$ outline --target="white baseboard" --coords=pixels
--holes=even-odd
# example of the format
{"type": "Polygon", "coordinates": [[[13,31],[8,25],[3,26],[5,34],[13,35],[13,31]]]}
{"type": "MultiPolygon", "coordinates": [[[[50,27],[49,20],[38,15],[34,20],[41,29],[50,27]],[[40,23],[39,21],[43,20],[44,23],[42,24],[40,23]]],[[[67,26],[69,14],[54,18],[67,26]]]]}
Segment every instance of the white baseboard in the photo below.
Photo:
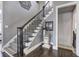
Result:
{"type": "Polygon", "coordinates": [[[76,49],[76,54],[79,58],[79,53],[76,49]]]}
{"type": "Polygon", "coordinates": [[[78,56],[79,58],[79,54],[75,54],[78,56]]]}
{"type": "Polygon", "coordinates": [[[15,57],[9,53],[5,50],[3,51],[8,54],[10,57],[15,57]]]}
{"type": "Polygon", "coordinates": [[[51,47],[55,50],[57,50],[59,49],[55,46],[51,47]]]}
{"type": "MultiPolygon", "coordinates": [[[[33,51],[43,43],[41,41],[40,43],[36,45],[29,49],[25,48],[27,49],[24,49],[24,52],[26,52],[25,55],[26,55],[33,51]]],[[[5,50],[2,50],[10,56],[11,57],[15,57],[9,53],[5,50]]]]}
{"type": "Polygon", "coordinates": [[[43,43],[41,41],[40,43],[36,45],[29,49],[25,48],[24,51],[25,55],[27,55],[31,52],[33,51],[43,43]]]}
{"type": "Polygon", "coordinates": [[[73,47],[67,46],[60,44],[59,43],[58,47],[70,50],[73,50],[73,47]]]}
{"type": "Polygon", "coordinates": [[[9,53],[3,48],[10,46],[9,45],[10,43],[14,41],[14,39],[18,36],[16,35],[9,41],[7,41],[9,42],[5,44],[2,48],[2,52],[3,52],[7,53],[10,57],[14,57],[9,53]]]}
{"type": "Polygon", "coordinates": [[[54,45],[53,44],[51,41],[52,49],[57,50],[59,50],[57,49],[59,48],[54,45]]]}

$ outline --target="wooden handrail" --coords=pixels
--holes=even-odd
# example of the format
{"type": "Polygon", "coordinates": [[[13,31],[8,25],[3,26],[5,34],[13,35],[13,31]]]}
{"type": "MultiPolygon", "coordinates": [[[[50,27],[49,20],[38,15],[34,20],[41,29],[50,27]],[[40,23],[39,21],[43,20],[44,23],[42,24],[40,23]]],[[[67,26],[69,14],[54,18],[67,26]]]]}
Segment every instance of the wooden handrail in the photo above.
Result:
{"type": "Polygon", "coordinates": [[[46,7],[49,2],[49,1],[43,6],[46,7]]]}
{"type": "Polygon", "coordinates": [[[34,16],[23,25],[22,28],[23,28],[29,23],[38,15],[42,12],[42,10],[40,11],[34,16]]]}
{"type": "MultiPolygon", "coordinates": [[[[43,11],[43,9],[41,10],[34,16],[29,20],[22,26],[22,29],[29,23],[37,16],[43,11]]],[[[45,8],[49,2],[49,0],[43,7],[45,8]]]]}

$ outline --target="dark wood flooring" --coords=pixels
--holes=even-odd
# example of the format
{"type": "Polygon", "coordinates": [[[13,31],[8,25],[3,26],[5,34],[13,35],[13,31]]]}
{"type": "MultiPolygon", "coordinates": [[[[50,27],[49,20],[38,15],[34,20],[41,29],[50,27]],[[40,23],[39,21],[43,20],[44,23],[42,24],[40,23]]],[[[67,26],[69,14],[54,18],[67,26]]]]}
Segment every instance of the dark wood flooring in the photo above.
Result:
{"type": "MultiPolygon", "coordinates": [[[[53,50],[52,47],[49,49],[44,48],[41,46],[39,46],[39,47],[30,53],[26,56],[23,57],[76,57],[76,55],[70,50],[65,49],[61,48],[58,49],[58,52],[57,50],[53,50]]],[[[6,53],[2,53],[3,55],[3,57],[9,57],[6,53]]]]}
{"type": "Polygon", "coordinates": [[[58,51],[58,56],[61,57],[76,57],[76,55],[70,50],[62,48],[59,48],[58,51]]]}
{"type": "Polygon", "coordinates": [[[48,49],[44,48],[41,46],[39,47],[35,50],[26,56],[27,57],[76,57],[76,55],[70,50],[65,49],[61,48],[58,49],[58,51],[56,50],[51,49],[53,48],[48,49]]]}

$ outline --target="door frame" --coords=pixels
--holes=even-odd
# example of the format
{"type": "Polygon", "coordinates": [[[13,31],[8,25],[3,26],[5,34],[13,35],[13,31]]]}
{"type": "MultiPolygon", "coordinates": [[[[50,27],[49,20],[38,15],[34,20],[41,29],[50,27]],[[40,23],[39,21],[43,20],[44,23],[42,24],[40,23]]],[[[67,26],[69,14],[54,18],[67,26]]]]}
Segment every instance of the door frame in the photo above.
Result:
{"type": "Polygon", "coordinates": [[[58,50],[58,9],[61,8],[73,5],[76,5],[78,3],[76,2],[71,2],[57,6],[56,7],[56,47],[58,50]]]}

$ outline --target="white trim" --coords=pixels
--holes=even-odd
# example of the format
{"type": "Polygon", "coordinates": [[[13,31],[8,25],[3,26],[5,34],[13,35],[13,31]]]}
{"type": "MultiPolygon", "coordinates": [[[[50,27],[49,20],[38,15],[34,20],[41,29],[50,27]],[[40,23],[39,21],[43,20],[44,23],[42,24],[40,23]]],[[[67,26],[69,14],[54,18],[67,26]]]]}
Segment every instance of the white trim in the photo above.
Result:
{"type": "Polygon", "coordinates": [[[58,7],[56,7],[56,45],[58,49],[58,7]]]}
{"type": "Polygon", "coordinates": [[[17,35],[16,35],[9,41],[7,41],[9,42],[4,45],[6,46],[3,46],[3,50],[5,47],[8,47],[10,43],[14,41],[15,38],[17,38],[17,35]]]}
{"type": "Polygon", "coordinates": [[[69,3],[64,4],[57,6],[56,7],[56,46],[58,50],[58,8],[61,8],[73,5],[76,5],[78,3],[76,2],[71,2],[69,3]]]}
{"type": "Polygon", "coordinates": [[[74,48],[69,46],[64,46],[61,44],[59,44],[59,47],[62,48],[70,50],[72,50],[73,53],[76,54],[76,52],[74,48]]]}
{"type": "Polygon", "coordinates": [[[71,2],[69,3],[63,4],[61,5],[55,7],[57,8],[61,8],[69,6],[76,5],[78,3],[76,2],[71,2]]]}
{"type": "Polygon", "coordinates": [[[66,46],[61,44],[60,43],[58,47],[66,49],[71,50],[73,51],[73,47],[72,46],[70,47],[71,46],[66,46]]]}
{"type": "MultiPolygon", "coordinates": [[[[26,51],[25,55],[26,55],[33,51],[43,43],[41,41],[40,43],[36,45],[29,49],[25,48],[24,51],[25,52],[26,51]]],[[[10,57],[15,57],[9,53],[5,50],[3,51],[8,54],[10,57]]]]}
{"type": "Polygon", "coordinates": [[[52,49],[57,50],[59,49],[54,45],[53,44],[51,41],[52,49]]]}
{"type": "Polygon", "coordinates": [[[10,57],[15,57],[9,53],[5,50],[3,51],[8,54],[10,57]]]}
{"type": "Polygon", "coordinates": [[[24,51],[25,55],[26,55],[33,51],[43,43],[41,42],[36,45],[29,49],[25,48],[24,51]]]}
{"type": "Polygon", "coordinates": [[[53,46],[52,49],[57,50],[59,49],[55,46],[53,46]]]}

